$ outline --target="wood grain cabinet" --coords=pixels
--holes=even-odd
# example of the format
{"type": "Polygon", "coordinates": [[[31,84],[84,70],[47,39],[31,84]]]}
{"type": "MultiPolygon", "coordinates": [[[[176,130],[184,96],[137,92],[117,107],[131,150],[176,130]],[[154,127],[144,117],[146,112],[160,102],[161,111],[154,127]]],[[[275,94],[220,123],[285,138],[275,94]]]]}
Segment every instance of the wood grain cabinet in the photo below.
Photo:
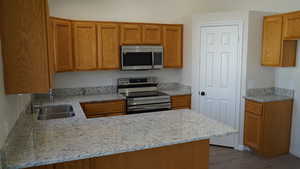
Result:
{"type": "Polygon", "coordinates": [[[97,62],[98,58],[97,53],[97,38],[96,23],[90,22],[73,22],[73,30],[74,46],[75,66],[76,70],[92,70],[97,69],[97,62]]]}
{"type": "Polygon", "coordinates": [[[245,112],[244,135],[244,144],[263,156],[272,157],[288,153],[289,151],[290,139],[291,123],[293,100],[262,103],[246,100],[245,112]]]}
{"type": "Polygon", "coordinates": [[[121,24],[121,44],[124,45],[131,45],[142,44],[142,28],[140,24],[121,24]]]}
{"type": "Polygon", "coordinates": [[[182,32],[183,34],[182,26],[166,25],[164,26],[163,27],[163,36],[164,56],[164,67],[167,68],[182,68],[183,65],[182,60],[183,60],[182,57],[182,32]]]}
{"type": "Polygon", "coordinates": [[[98,37],[97,35],[98,41],[98,68],[101,69],[120,69],[120,51],[119,28],[119,24],[113,23],[100,23],[98,24],[97,25],[97,31],[98,37]]]}
{"type": "Polygon", "coordinates": [[[290,13],[289,14],[285,14],[283,17],[284,26],[283,30],[284,29],[283,33],[284,39],[291,40],[296,40],[300,39],[300,11],[296,12],[290,13]]]}
{"type": "Polygon", "coordinates": [[[142,26],[142,30],[143,34],[142,39],[143,44],[156,44],[158,45],[162,43],[162,32],[161,25],[157,25],[143,24],[142,26]]]}
{"type": "Polygon", "coordinates": [[[71,71],[74,69],[73,52],[73,47],[72,36],[73,38],[72,31],[72,22],[67,20],[52,18],[51,19],[52,39],[53,47],[52,45],[53,54],[54,58],[55,72],[62,72],[71,71]]]}
{"type": "Polygon", "coordinates": [[[264,17],[263,36],[262,58],[262,65],[267,66],[273,66],[282,67],[295,66],[296,62],[296,57],[297,41],[291,40],[283,40],[283,15],[277,15],[273,16],[268,16],[264,17]]]}
{"type": "Polygon", "coordinates": [[[28,0],[24,1],[16,0],[10,0],[6,1],[0,1],[1,42],[4,71],[4,76],[5,90],[6,94],[35,93],[48,93],[51,83],[51,75],[49,63],[50,56],[48,52],[48,13],[47,0],[28,0]]]}
{"type": "Polygon", "coordinates": [[[209,140],[202,140],[193,142],[178,144],[167,146],[136,151],[132,152],[128,152],[106,156],[74,161],[43,166],[38,167],[28,168],[29,169],[208,169],[209,144],[209,140]]]}
{"type": "Polygon", "coordinates": [[[182,95],[178,96],[172,96],[171,99],[171,108],[174,109],[190,109],[191,107],[191,95],[182,95]]]}
{"type": "Polygon", "coordinates": [[[125,101],[123,100],[118,100],[114,101],[108,101],[89,103],[81,103],[81,105],[83,109],[84,112],[88,118],[104,117],[111,116],[125,115],[126,114],[125,101]]]}

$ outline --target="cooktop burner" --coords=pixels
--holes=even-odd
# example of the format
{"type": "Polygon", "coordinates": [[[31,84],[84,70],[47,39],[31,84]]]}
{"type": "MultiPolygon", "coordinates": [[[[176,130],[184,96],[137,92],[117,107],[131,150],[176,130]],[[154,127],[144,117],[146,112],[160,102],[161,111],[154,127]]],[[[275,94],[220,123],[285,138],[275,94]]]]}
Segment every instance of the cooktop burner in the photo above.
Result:
{"type": "Polygon", "coordinates": [[[127,98],[131,98],[146,97],[160,96],[164,96],[168,95],[162,92],[156,91],[144,91],[142,92],[132,92],[127,94],[126,96],[127,98]]]}

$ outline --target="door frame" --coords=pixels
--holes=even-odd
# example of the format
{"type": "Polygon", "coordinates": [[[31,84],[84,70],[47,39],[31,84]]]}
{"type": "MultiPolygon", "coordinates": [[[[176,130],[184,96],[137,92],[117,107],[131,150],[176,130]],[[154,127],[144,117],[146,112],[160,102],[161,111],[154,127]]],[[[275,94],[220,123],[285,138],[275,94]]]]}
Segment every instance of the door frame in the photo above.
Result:
{"type": "MultiPolygon", "coordinates": [[[[244,39],[243,35],[244,31],[243,25],[243,21],[239,20],[236,20],[232,21],[228,21],[212,22],[204,24],[200,24],[199,30],[199,52],[196,57],[200,57],[198,61],[199,65],[197,69],[198,74],[196,79],[198,84],[197,87],[198,87],[197,91],[200,92],[201,86],[200,78],[201,68],[201,59],[202,55],[201,50],[202,52],[201,45],[201,32],[202,28],[212,27],[227,26],[237,26],[238,31],[238,35],[237,58],[238,58],[237,63],[237,70],[238,70],[236,75],[237,77],[237,83],[235,101],[235,106],[236,114],[235,125],[234,127],[239,130],[239,134],[236,135],[234,145],[234,149],[236,149],[241,150],[240,141],[241,135],[243,135],[243,127],[241,121],[241,115],[242,109],[241,97],[243,86],[242,87],[243,66],[243,49],[244,39]]],[[[199,106],[197,106],[198,112],[202,113],[200,111],[200,103],[201,97],[199,93],[198,92],[197,97],[197,98],[199,106]]]]}

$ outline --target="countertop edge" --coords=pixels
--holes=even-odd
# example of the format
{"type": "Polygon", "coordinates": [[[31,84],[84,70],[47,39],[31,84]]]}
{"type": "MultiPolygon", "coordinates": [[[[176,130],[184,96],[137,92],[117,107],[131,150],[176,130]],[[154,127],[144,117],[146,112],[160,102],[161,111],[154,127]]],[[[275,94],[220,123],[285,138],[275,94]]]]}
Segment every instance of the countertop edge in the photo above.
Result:
{"type": "Polygon", "coordinates": [[[258,98],[254,96],[244,96],[243,98],[247,100],[249,100],[261,103],[274,102],[285,101],[290,100],[294,100],[294,99],[293,97],[283,96],[281,97],[283,98],[266,99],[258,98]]]}
{"type": "Polygon", "coordinates": [[[132,149],[116,151],[115,152],[99,153],[101,154],[84,155],[80,156],[77,158],[72,158],[59,160],[51,161],[32,162],[26,163],[24,165],[8,166],[3,165],[3,169],[20,169],[34,167],[49,165],[53,165],[59,163],[69,162],[79,160],[87,159],[92,158],[96,158],[106,156],[119,154],[129,152],[141,151],[142,150],[157,148],[161,147],[174,145],[178,144],[182,144],[190,142],[205,140],[210,139],[210,137],[225,136],[236,133],[239,131],[234,131],[229,133],[223,134],[218,134],[210,136],[200,137],[191,139],[187,139],[178,141],[171,142],[157,145],[143,146],[137,147],[132,149]]]}

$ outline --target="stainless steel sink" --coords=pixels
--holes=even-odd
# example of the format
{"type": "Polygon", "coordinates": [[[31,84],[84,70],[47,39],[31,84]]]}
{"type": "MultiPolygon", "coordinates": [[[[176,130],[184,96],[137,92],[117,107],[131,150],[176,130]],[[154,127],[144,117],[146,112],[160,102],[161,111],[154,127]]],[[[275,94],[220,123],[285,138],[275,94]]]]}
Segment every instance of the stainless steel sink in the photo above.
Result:
{"type": "Polygon", "coordinates": [[[72,106],[70,105],[51,105],[47,106],[43,106],[39,108],[38,119],[39,120],[46,120],[62,118],[69,118],[75,116],[74,110],[72,106]]]}

